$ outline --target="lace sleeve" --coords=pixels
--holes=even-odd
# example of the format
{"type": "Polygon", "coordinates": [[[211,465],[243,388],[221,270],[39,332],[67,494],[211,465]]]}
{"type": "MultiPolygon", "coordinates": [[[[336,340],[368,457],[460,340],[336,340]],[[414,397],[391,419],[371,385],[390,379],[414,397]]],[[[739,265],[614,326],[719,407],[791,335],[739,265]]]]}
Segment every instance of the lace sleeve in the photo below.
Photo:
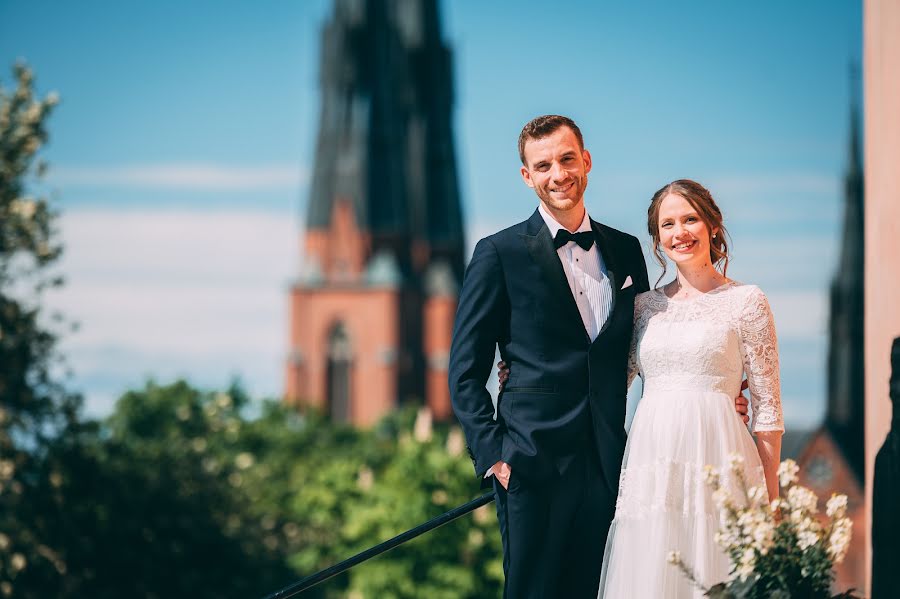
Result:
{"type": "Polygon", "coordinates": [[[639,323],[642,303],[639,296],[635,301],[633,320],[633,324],[630,347],[628,356],[627,371],[627,380],[626,389],[630,388],[636,376],[640,375],[637,359],[637,351],[639,332],[639,323]]]}
{"type": "Polygon", "coordinates": [[[744,370],[748,380],[753,417],[752,432],[784,431],[782,405],[781,406],[779,364],[776,333],[773,315],[766,297],[760,289],[753,287],[741,312],[740,324],[741,351],[744,370]]]}

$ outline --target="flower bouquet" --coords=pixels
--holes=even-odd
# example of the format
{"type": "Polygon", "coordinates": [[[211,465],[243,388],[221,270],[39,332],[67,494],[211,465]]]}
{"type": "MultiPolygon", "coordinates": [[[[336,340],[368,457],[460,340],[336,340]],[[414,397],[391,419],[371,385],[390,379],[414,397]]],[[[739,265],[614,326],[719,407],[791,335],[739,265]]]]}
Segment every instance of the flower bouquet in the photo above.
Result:
{"type": "MultiPolygon", "coordinates": [[[[709,588],[703,586],[677,552],[670,553],[669,562],[679,568],[689,580],[709,597],[723,599],[815,599],[832,597],[830,590],[834,577],[833,566],[845,557],[851,537],[852,522],[846,515],[847,495],[833,495],[826,503],[827,522],[823,523],[818,516],[818,498],[813,491],[797,484],[798,465],[791,459],[780,464],[778,473],[782,496],[769,502],[767,488],[758,486],[748,487],[744,472],[744,460],[738,456],[731,456],[729,470],[738,492],[736,497],[722,481],[721,473],[711,466],[705,467],[705,479],[713,491],[713,499],[720,510],[721,522],[715,540],[731,559],[731,571],[728,579],[709,588]]],[[[851,590],[834,598],[855,598],[851,590]]]]}

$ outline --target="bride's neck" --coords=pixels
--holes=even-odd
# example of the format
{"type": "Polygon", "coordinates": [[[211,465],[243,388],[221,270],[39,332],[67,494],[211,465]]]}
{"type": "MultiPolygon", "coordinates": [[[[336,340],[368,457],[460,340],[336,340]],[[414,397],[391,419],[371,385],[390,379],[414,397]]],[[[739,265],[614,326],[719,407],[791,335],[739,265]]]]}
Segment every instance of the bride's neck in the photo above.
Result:
{"type": "Polygon", "coordinates": [[[688,265],[684,265],[677,268],[675,284],[680,291],[687,293],[705,293],[723,284],[727,279],[708,262],[701,265],[694,266],[688,265]]]}

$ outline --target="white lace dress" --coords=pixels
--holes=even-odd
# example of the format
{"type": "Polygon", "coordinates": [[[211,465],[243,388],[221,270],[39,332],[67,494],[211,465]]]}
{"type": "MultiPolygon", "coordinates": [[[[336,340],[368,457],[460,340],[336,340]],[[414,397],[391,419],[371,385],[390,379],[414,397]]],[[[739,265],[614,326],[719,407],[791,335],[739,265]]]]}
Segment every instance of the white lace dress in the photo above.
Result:
{"type": "Polygon", "coordinates": [[[627,441],[614,520],[611,525],[604,557],[599,596],[606,599],[631,598],[698,598],[703,596],[667,558],[670,551],[678,551],[706,587],[728,578],[729,560],[713,539],[719,523],[718,511],[702,474],[707,463],[727,472],[729,453],[743,455],[749,484],[765,485],[761,462],[752,436],[733,407],[745,372],[749,383],[754,431],[783,431],[777,347],[774,323],[767,299],[758,287],[730,281],[709,293],[687,300],[675,300],[654,289],[636,298],[634,336],[629,367],[629,383],[638,372],[645,383],[627,441]]]}

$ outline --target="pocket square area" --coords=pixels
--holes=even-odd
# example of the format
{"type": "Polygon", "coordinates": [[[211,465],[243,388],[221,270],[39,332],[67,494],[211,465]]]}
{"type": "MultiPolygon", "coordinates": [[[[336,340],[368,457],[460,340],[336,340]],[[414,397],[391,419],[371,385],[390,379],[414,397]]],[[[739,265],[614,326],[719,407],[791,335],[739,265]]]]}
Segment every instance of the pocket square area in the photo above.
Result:
{"type": "Polygon", "coordinates": [[[627,276],[620,290],[622,290],[632,286],[633,282],[631,276],[629,276],[631,275],[627,276]]]}

